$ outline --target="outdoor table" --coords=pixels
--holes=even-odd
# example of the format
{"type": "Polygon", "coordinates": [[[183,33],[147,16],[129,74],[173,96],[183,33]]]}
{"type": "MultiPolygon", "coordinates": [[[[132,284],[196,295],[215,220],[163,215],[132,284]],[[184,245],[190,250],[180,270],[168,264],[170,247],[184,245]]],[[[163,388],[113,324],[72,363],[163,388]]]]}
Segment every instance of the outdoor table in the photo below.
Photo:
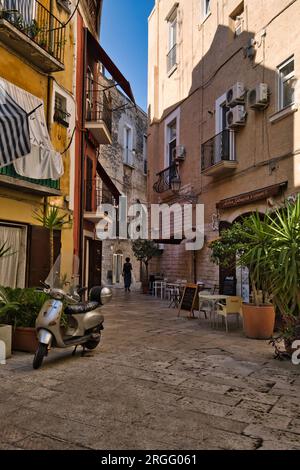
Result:
{"type": "MultiPolygon", "coordinates": [[[[200,316],[200,308],[201,304],[200,302],[205,300],[211,303],[212,308],[211,309],[211,313],[213,313],[215,318],[215,316],[216,304],[220,301],[225,300],[228,298],[230,298],[230,296],[223,294],[225,295],[219,294],[201,294],[201,292],[197,295],[199,295],[199,318],[200,316]]],[[[210,313],[210,323],[214,325],[214,320],[212,323],[211,315],[210,313]]]]}

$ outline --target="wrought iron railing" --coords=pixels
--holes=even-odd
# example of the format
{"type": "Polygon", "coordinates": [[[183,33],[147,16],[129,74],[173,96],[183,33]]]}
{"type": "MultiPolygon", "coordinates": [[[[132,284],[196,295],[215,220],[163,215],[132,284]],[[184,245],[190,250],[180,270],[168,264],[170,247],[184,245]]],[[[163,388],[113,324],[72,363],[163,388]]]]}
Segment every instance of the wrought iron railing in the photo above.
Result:
{"type": "Polygon", "coordinates": [[[209,140],[202,145],[201,160],[201,171],[204,171],[222,161],[236,161],[235,157],[234,148],[234,131],[226,129],[209,140]]]}
{"type": "Polygon", "coordinates": [[[54,121],[58,122],[59,123],[63,126],[67,128],[69,127],[70,113],[58,107],[55,107],[54,112],[54,121]]]}
{"type": "Polygon", "coordinates": [[[168,54],[167,55],[167,70],[168,72],[176,65],[177,61],[177,45],[175,44],[170,50],[168,54]]]}
{"type": "Polygon", "coordinates": [[[174,162],[172,165],[158,173],[157,172],[158,179],[154,185],[153,186],[154,191],[158,193],[162,193],[167,191],[172,188],[175,183],[177,187],[181,185],[181,181],[179,173],[178,165],[174,162]]]}
{"type": "Polygon", "coordinates": [[[26,1],[22,0],[2,0],[0,3],[0,18],[9,22],[60,62],[64,63],[65,35],[65,28],[62,22],[57,18],[41,3],[37,0],[26,1]]]}
{"type": "Polygon", "coordinates": [[[105,91],[97,91],[92,93],[92,99],[87,101],[86,118],[87,122],[94,121],[98,122],[103,121],[106,125],[109,132],[111,133],[112,129],[112,111],[109,99],[107,97],[105,91]]]}
{"type": "Polygon", "coordinates": [[[109,204],[114,205],[115,201],[113,196],[109,189],[98,179],[95,178],[90,180],[86,180],[86,184],[85,186],[86,190],[85,205],[85,210],[88,212],[96,212],[99,207],[103,204],[109,204]]]}

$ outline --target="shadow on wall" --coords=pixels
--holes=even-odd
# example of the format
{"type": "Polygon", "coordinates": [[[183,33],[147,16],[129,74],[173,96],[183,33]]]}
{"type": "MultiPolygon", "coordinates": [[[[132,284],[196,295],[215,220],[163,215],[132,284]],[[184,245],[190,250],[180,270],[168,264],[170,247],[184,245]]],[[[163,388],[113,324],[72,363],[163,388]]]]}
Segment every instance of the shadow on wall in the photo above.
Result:
{"type": "MultiPolygon", "coordinates": [[[[149,165],[149,194],[151,202],[158,202],[158,196],[151,190],[157,178],[156,173],[164,169],[165,135],[164,119],[180,105],[180,144],[186,148],[186,160],[180,164],[180,175],[183,186],[187,185],[195,194],[199,195],[199,201],[205,204],[206,230],[211,231],[212,214],[216,212],[216,203],[223,199],[283,182],[288,180],[287,195],[292,192],[297,183],[295,162],[292,154],[295,150],[294,133],[294,113],[280,120],[276,114],[278,110],[288,104],[295,81],[287,82],[283,98],[284,103],[279,103],[279,77],[277,68],[282,58],[272,69],[264,66],[264,61],[272,62],[273,58],[266,46],[267,38],[262,37],[256,38],[253,32],[245,31],[236,37],[230,27],[219,25],[213,38],[210,48],[193,70],[189,97],[164,110],[159,123],[151,123],[149,130],[149,154],[154,156],[149,165]],[[223,172],[213,177],[203,173],[201,166],[201,154],[203,164],[209,167],[223,159],[236,160],[235,168],[227,173],[223,172]],[[240,99],[237,87],[233,92],[230,108],[226,102],[226,92],[239,82],[244,84],[246,100],[240,99]],[[268,106],[264,109],[260,103],[260,93],[264,94],[264,87],[259,84],[268,84],[268,106]],[[233,141],[226,138],[229,121],[234,133],[233,141]],[[254,40],[259,41],[253,48],[254,40]],[[230,117],[226,113],[231,111],[230,117]]],[[[162,256],[160,266],[155,270],[166,273],[172,272],[172,278],[187,277],[191,281],[207,276],[215,279],[216,272],[214,267],[207,269],[208,273],[199,271],[199,265],[209,265],[209,253],[207,248],[197,253],[195,268],[189,264],[194,262],[186,258],[185,274],[181,269],[176,272],[175,266],[179,259],[185,256],[184,246],[176,247],[166,249],[167,256],[162,256]]],[[[176,202],[176,196],[170,197],[170,192],[160,195],[162,202],[176,202]]],[[[239,207],[239,215],[249,211],[249,205],[239,207]]],[[[183,57],[182,43],[179,43],[178,57],[183,57]]],[[[180,63],[177,70],[169,80],[173,80],[180,71],[180,63]]],[[[221,215],[226,222],[228,215],[225,210],[221,215]]],[[[292,55],[287,51],[287,59],[292,55]]]]}

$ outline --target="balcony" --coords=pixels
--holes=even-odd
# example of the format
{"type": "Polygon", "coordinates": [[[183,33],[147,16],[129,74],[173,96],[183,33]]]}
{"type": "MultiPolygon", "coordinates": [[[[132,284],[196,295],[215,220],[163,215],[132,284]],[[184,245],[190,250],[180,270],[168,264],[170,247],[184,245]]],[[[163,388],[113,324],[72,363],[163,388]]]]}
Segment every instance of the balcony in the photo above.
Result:
{"type": "Polygon", "coordinates": [[[104,215],[104,212],[100,211],[100,206],[103,204],[109,204],[113,206],[115,205],[115,200],[112,194],[102,181],[98,177],[90,180],[86,180],[85,185],[85,209],[84,218],[89,221],[95,223],[102,219],[104,215]]]}
{"type": "MultiPolygon", "coordinates": [[[[98,144],[112,144],[112,112],[109,100],[106,95],[104,91],[97,91],[98,97],[97,99],[87,99],[86,121],[85,126],[90,132],[98,144]]],[[[95,98],[95,92],[91,95],[95,98]]]]}
{"type": "Polygon", "coordinates": [[[49,179],[45,180],[38,180],[36,179],[23,177],[17,174],[15,170],[13,165],[9,165],[0,169],[0,186],[2,186],[23,192],[30,193],[34,193],[43,196],[60,195],[60,180],[53,180],[49,179]]]}
{"type": "Polygon", "coordinates": [[[32,64],[45,73],[50,73],[64,70],[65,27],[56,17],[37,0],[31,0],[31,2],[25,2],[22,0],[3,0],[0,4],[0,42],[19,56],[32,64]]]}
{"type": "Polygon", "coordinates": [[[202,153],[201,170],[202,174],[209,176],[216,177],[221,175],[228,174],[235,171],[238,165],[235,155],[235,136],[233,131],[229,130],[224,130],[203,144],[202,145],[202,153]]]}
{"type": "Polygon", "coordinates": [[[172,165],[157,174],[158,178],[157,182],[153,186],[154,191],[160,194],[165,192],[169,190],[175,191],[179,191],[181,184],[181,179],[179,173],[178,164],[174,163],[172,165]]]}

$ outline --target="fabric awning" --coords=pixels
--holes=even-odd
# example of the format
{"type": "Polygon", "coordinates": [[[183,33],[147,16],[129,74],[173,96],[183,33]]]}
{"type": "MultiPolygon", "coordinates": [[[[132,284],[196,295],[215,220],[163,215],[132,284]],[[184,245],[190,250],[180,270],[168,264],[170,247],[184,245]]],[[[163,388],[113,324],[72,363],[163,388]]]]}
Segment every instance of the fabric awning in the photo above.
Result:
{"type": "Polygon", "coordinates": [[[117,188],[103,167],[99,161],[98,160],[96,170],[99,176],[103,182],[109,190],[114,198],[116,199],[117,205],[119,202],[119,198],[121,195],[120,191],[117,188]]]}
{"type": "Polygon", "coordinates": [[[0,168],[11,164],[15,160],[28,154],[31,149],[28,116],[25,110],[14,101],[12,97],[8,94],[5,85],[4,87],[0,81],[0,168]]]}
{"type": "Polygon", "coordinates": [[[88,43],[92,48],[97,58],[117,83],[123,90],[131,101],[135,104],[135,101],[131,87],[130,83],[128,81],[121,72],[95,38],[88,29],[87,33],[88,43]]]}
{"type": "Polygon", "coordinates": [[[30,146],[29,151],[23,158],[19,158],[15,155],[12,162],[17,173],[21,176],[36,179],[48,179],[57,180],[63,175],[64,171],[61,154],[55,151],[52,145],[48,131],[45,118],[44,104],[42,100],[0,77],[0,89],[5,90],[6,94],[10,96],[11,100],[27,114],[29,127],[30,139],[30,146]]]}

